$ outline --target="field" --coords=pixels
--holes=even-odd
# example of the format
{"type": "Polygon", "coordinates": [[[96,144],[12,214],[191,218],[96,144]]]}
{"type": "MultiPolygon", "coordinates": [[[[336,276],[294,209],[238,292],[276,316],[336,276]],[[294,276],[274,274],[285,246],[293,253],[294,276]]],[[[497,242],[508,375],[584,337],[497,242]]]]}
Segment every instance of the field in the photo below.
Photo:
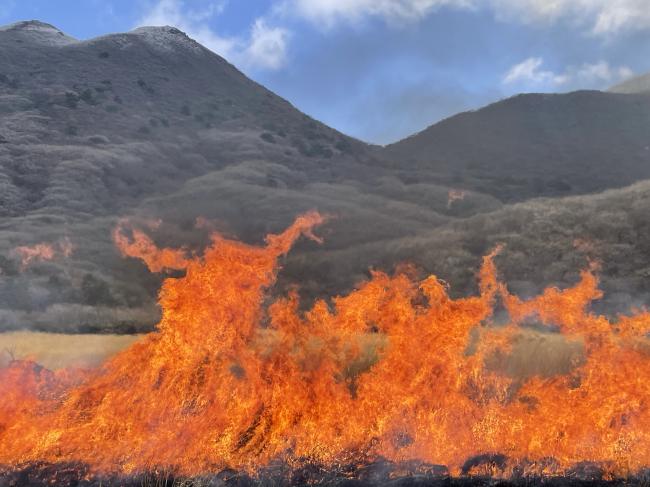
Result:
{"type": "Polygon", "coordinates": [[[127,347],[137,339],[139,335],[120,335],[62,334],[21,331],[0,334],[0,366],[12,359],[31,359],[50,369],[57,369],[67,367],[91,367],[99,364],[108,357],[127,347]]]}

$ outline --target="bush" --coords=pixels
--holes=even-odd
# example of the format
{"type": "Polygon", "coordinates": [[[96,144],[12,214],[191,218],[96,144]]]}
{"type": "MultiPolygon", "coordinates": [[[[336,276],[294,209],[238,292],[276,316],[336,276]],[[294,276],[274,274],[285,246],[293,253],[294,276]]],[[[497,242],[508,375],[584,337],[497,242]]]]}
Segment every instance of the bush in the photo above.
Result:
{"type": "Polygon", "coordinates": [[[79,97],[81,100],[90,105],[95,105],[98,103],[97,102],[94,97],[93,94],[92,90],[88,88],[83,91],[79,97]]]}
{"type": "Polygon", "coordinates": [[[260,135],[260,138],[269,143],[275,143],[276,141],[275,137],[271,133],[267,132],[265,132],[260,135]]]}
{"type": "Polygon", "coordinates": [[[65,97],[66,101],[66,105],[67,107],[72,109],[76,109],[78,105],[79,97],[76,93],[72,92],[66,92],[65,97]]]}
{"type": "Polygon", "coordinates": [[[94,276],[93,274],[88,273],[83,276],[81,285],[82,301],[84,303],[92,306],[101,305],[113,305],[115,301],[106,282],[94,276]]]}

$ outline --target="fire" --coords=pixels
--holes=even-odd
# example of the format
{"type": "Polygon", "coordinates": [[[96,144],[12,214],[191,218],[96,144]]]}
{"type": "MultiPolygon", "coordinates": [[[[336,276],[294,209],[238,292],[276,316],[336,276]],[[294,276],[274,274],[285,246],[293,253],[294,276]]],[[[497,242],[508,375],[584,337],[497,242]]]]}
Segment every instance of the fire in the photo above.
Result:
{"type": "Polygon", "coordinates": [[[458,201],[462,201],[464,200],[466,195],[465,191],[461,190],[451,189],[448,191],[448,195],[447,208],[450,210],[454,202],[458,201]]]}
{"type": "Polygon", "coordinates": [[[163,466],[190,475],[232,468],[254,471],[277,460],[322,462],[327,465],[384,458],[397,462],[416,460],[448,466],[453,474],[473,470],[471,457],[504,458],[500,475],[508,476],[517,468],[540,474],[563,474],[579,462],[598,462],[611,476],[626,475],[650,464],[650,350],[645,335],[650,329],[650,313],[643,312],[612,322],[589,311],[590,303],[601,296],[596,276],[586,270],[577,286],[564,290],[551,288],[532,300],[522,301],[497,280],[493,253],[485,257],[478,275],[479,295],[453,300],[435,275],[416,282],[407,270],[392,276],[376,271],[351,294],[316,303],[304,312],[295,291],[266,305],[278,268],[278,261],[301,235],[316,239],[311,230],[324,221],[318,213],[309,213],[297,219],[284,233],[268,236],[264,247],[250,246],[215,235],[202,257],[191,257],[181,250],[159,249],[141,232],[133,230],[130,239],[119,226],[114,235],[124,255],[140,257],[153,270],[185,268],[185,277],[165,280],[159,296],[164,315],[157,329],[92,372],[48,371],[28,362],[14,362],[0,372],[0,464],[17,465],[26,462],[84,462],[97,472],[136,472],[163,466]],[[513,352],[515,342],[533,319],[537,324],[559,329],[558,338],[581,345],[582,355],[565,373],[519,377],[488,365],[513,352]],[[508,310],[509,322],[497,326],[491,314],[497,304],[508,310]]]}
{"type": "MultiPolygon", "coordinates": [[[[126,227],[129,223],[127,220],[121,220],[113,232],[113,239],[123,256],[128,257],[139,258],[145,262],[145,263],[152,272],[160,272],[164,270],[182,270],[186,268],[190,262],[186,256],[186,250],[168,249],[158,249],[151,239],[147,235],[141,231],[136,229],[132,229],[132,241],[125,235],[126,227]]],[[[161,224],[158,222],[153,228],[156,228],[161,224]]]]}
{"type": "Polygon", "coordinates": [[[60,256],[67,258],[71,256],[74,250],[74,246],[68,237],[64,237],[58,243],[54,244],[44,242],[30,246],[20,246],[13,249],[13,253],[21,260],[21,269],[24,270],[34,262],[43,261],[51,261],[60,256]]]}
{"type": "Polygon", "coordinates": [[[56,251],[52,245],[45,243],[41,243],[31,246],[21,246],[14,248],[13,252],[20,258],[21,264],[21,268],[25,269],[27,267],[34,261],[49,261],[55,259],[56,251]]]}
{"type": "Polygon", "coordinates": [[[59,250],[62,256],[66,258],[69,258],[73,253],[75,248],[72,242],[71,241],[68,237],[64,237],[59,243],[59,250]]]}

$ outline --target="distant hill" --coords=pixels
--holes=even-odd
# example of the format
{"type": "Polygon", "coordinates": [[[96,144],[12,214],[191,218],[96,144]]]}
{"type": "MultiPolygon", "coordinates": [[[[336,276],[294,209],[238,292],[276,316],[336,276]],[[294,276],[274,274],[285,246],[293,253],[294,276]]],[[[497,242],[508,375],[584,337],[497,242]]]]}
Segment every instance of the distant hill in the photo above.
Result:
{"type": "Polygon", "coordinates": [[[489,194],[504,202],[521,201],[535,197],[564,196],[597,192],[610,188],[622,187],[650,176],[650,96],[613,94],[594,91],[581,91],[567,94],[528,94],[516,96],[475,111],[462,113],[436,124],[413,136],[386,147],[383,154],[390,167],[398,170],[401,177],[451,185],[489,194]]]}
{"type": "Polygon", "coordinates": [[[625,81],[612,87],[609,91],[614,93],[633,94],[650,94],[650,72],[645,74],[641,75],[625,81]]]}
{"type": "Polygon", "coordinates": [[[315,208],[333,217],[320,231],[326,243],[301,242],[284,262],[277,293],[298,282],[306,300],[344,292],[366,277],[370,267],[391,271],[401,261],[410,261],[448,281],[457,295],[472,292],[480,257],[499,241],[508,244],[498,263],[517,291],[526,294],[546,284],[570,285],[589,256],[574,241],[592,241],[605,261],[603,285],[614,293],[603,309],[646,301],[645,272],[650,276],[650,238],[644,220],[650,209],[650,189],[645,181],[629,188],[610,190],[650,178],[650,102],[647,96],[589,92],[560,95],[521,95],[474,112],[460,114],[386,148],[368,145],[321,124],[242,74],[235,67],[172,27],[152,27],[80,41],[43,22],[31,21],[0,27],[0,330],[28,328],[63,331],[120,332],[149,330],[159,317],[154,301],[163,276],[149,274],[141,263],[118,256],[110,232],[123,216],[146,228],[158,244],[201,250],[210,229],[258,243],[266,233],[282,230],[299,213],[315,208]],[[45,260],[35,257],[24,265],[20,261],[40,244],[52,244],[56,251],[45,260]]]}

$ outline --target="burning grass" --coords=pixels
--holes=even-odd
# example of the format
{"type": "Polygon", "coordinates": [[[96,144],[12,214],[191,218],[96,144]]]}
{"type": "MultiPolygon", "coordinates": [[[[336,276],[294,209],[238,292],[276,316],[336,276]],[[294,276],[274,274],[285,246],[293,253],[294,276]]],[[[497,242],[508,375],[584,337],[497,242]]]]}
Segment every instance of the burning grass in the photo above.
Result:
{"type": "Polygon", "coordinates": [[[41,261],[51,261],[57,258],[69,258],[74,251],[74,246],[68,237],[61,239],[55,244],[45,242],[29,246],[20,246],[13,249],[12,253],[16,255],[20,261],[20,267],[23,271],[33,263],[41,261]]]}
{"type": "Polygon", "coordinates": [[[83,465],[91,478],[133,478],[157,471],[173,472],[175,478],[197,478],[222,472],[217,481],[248,485],[278,477],[278,485],[339,484],[344,481],[379,483],[402,477],[431,482],[462,478],[606,480],[639,477],[650,463],[650,356],[645,336],[650,330],[650,314],[641,312],[613,323],[589,311],[589,304],[600,296],[595,275],[586,270],[577,286],[563,291],[551,288],[532,300],[520,301],[497,278],[492,254],[487,256],[478,275],[480,295],[454,300],[435,276],[418,281],[407,267],[392,276],[376,271],[350,295],[316,302],[310,310],[301,313],[297,292],[268,303],[268,290],[275,280],[279,260],[302,234],[315,239],[311,229],[324,221],[316,212],[302,216],[282,234],[268,236],[265,247],[250,246],[215,235],[202,258],[155,246],[145,234],[119,227],[115,237],[125,255],[142,258],[154,270],[185,269],[185,277],[166,280],[159,296],[164,315],[157,329],[96,369],[83,372],[64,369],[52,372],[28,361],[15,361],[0,371],[0,461],[13,473],[41,465],[83,465]],[[555,367],[538,367],[531,356],[556,352],[555,367]],[[548,331],[538,348],[531,327],[548,331]]]}

